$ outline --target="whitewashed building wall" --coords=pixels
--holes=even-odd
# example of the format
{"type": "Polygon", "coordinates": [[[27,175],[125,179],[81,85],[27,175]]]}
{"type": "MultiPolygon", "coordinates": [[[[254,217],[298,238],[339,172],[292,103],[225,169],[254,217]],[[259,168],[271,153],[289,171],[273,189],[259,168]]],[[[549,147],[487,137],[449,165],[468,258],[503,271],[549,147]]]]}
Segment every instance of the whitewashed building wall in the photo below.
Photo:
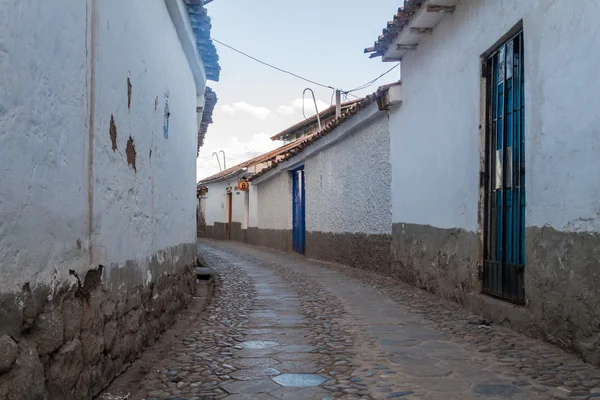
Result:
{"type": "Polygon", "coordinates": [[[87,398],[92,397],[172,321],[176,310],[190,298],[194,289],[193,269],[196,258],[196,184],[195,173],[197,118],[196,107],[202,105],[205,81],[202,62],[197,53],[195,61],[184,50],[185,34],[195,50],[195,40],[182,0],[155,0],[67,0],[59,2],[32,2],[9,0],[0,4],[0,104],[0,336],[9,334],[17,351],[10,371],[0,371],[0,398],[27,398],[87,398]],[[60,359],[77,360],[81,367],[74,373],[55,364],[54,352],[61,352],[60,359]],[[168,93],[170,114],[168,138],[164,135],[166,97],[168,93]],[[135,330],[126,332],[122,329],[124,320],[135,321],[135,330]],[[44,369],[39,358],[47,355],[50,365],[44,369]],[[175,27],[173,12],[186,24],[175,27]],[[95,300],[82,302],[81,289],[95,300]],[[97,374],[98,369],[111,373],[97,374]]]}
{"type": "MultiPolygon", "coordinates": [[[[374,113],[371,119],[353,130],[334,144],[315,153],[304,161],[306,202],[306,254],[310,257],[328,260],[380,272],[388,272],[390,267],[391,223],[391,172],[389,139],[389,129],[387,112],[378,111],[374,105],[373,108],[362,111],[360,115],[374,113]]],[[[337,129],[344,129],[343,125],[337,129]]]]}
{"type": "Polygon", "coordinates": [[[470,0],[458,2],[455,11],[444,18],[418,46],[403,57],[401,66],[404,94],[403,106],[393,110],[390,117],[391,137],[394,275],[439,294],[468,304],[521,331],[558,340],[595,362],[600,362],[600,351],[590,343],[598,343],[600,332],[589,323],[599,318],[598,310],[591,310],[584,299],[598,298],[600,287],[596,272],[600,255],[600,179],[600,121],[597,106],[600,80],[595,67],[600,60],[600,53],[593,51],[600,38],[597,16],[600,12],[600,2],[589,0],[574,3],[570,1],[494,1],[470,0]],[[482,257],[480,206],[480,164],[483,126],[480,132],[483,98],[481,57],[518,24],[522,24],[524,45],[525,111],[526,218],[525,309],[489,305],[490,301],[477,295],[482,288],[477,269],[482,257]]]}

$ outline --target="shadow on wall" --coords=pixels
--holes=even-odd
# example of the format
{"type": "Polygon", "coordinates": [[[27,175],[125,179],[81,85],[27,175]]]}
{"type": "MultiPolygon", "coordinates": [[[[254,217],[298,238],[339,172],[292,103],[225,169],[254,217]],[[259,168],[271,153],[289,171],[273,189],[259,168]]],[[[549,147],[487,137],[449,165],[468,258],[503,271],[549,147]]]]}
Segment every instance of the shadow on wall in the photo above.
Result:
{"type": "Polygon", "coordinates": [[[204,213],[203,213],[199,207],[197,209],[197,237],[205,237],[206,235],[206,221],[204,213]]]}

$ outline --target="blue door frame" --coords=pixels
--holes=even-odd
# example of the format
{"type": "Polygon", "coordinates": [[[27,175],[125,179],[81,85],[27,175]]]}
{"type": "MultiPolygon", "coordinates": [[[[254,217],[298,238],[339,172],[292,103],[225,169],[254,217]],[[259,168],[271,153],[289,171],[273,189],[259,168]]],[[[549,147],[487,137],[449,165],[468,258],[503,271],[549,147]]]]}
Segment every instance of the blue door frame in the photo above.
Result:
{"type": "Polygon", "coordinates": [[[293,219],[292,234],[293,250],[301,254],[305,254],[305,238],[306,234],[305,221],[305,192],[304,171],[304,167],[301,167],[292,171],[292,215],[293,219]]]}

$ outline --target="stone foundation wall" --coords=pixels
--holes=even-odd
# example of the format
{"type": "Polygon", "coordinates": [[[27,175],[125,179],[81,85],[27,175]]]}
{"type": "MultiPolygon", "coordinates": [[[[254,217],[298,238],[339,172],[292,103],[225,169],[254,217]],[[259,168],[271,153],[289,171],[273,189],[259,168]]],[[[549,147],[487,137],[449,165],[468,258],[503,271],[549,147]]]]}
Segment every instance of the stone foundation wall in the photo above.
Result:
{"type": "Polygon", "coordinates": [[[232,223],[231,224],[231,240],[239,241],[240,242],[247,243],[247,231],[246,229],[242,229],[242,224],[238,222],[234,222],[232,223]]]}
{"type": "Polygon", "coordinates": [[[205,230],[205,237],[208,238],[220,240],[227,240],[227,228],[225,223],[214,222],[214,225],[206,225],[205,230]]]}
{"type": "Polygon", "coordinates": [[[285,251],[292,251],[292,230],[263,229],[254,227],[249,227],[247,233],[247,243],[251,244],[275,249],[285,251]]]}
{"type": "Polygon", "coordinates": [[[307,232],[306,237],[306,256],[312,258],[339,263],[389,276],[391,273],[391,235],[373,235],[350,233],[339,234],[320,232],[307,232]]]}
{"type": "Polygon", "coordinates": [[[561,232],[549,227],[528,227],[526,231],[526,249],[525,290],[529,320],[521,329],[528,329],[530,325],[539,326],[539,332],[544,339],[575,351],[588,361],[600,366],[600,234],[585,232],[561,232]]]}
{"type": "Polygon", "coordinates": [[[195,288],[195,265],[196,243],[191,243],[167,249],[154,255],[145,269],[133,261],[121,266],[102,267],[88,271],[84,277],[73,274],[75,285],[31,288],[26,284],[18,294],[0,294],[0,399],[12,400],[33,399],[88,399],[96,395],[116,376],[125,370],[141,353],[146,346],[151,345],[160,334],[173,323],[178,310],[192,299],[195,288]],[[145,283],[148,269],[154,277],[150,283],[145,283]]]}
{"type": "Polygon", "coordinates": [[[590,363],[600,365],[600,285],[600,234],[583,232],[561,232],[549,227],[527,227],[526,232],[526,250],[525,283],[526,307],[518,307],[483,296],[473,296],[469,305],[470,309],[506,326],[529,336],[540,338],[574,352],[590,363]],[[518,313],[513,309],[518,308],[518,313]]]}
{"type": "Polygon", "coordinates": [[[600,266],[600,234],[581,232],[561,232],[549,227],[530,227],[526,228],[525,306],[517,306],[482,294],[477,265],[479,244],[477,234],[458,229],[443,229],[419,225],[398,223],[393,225],[392,246],[392,276],[462,304],[474,312],[528,336],[545,340],[577,354],[590,363],[600,365],[600,266]]]}
{"type": "Polygon", "coordinates": [[[445,298],[464,304],[468,293],[473,292],[479,292],[481,286],[478,277],[478,249],[479,243],[477,234],[460,229],[445,229],[422,225],[403,223],[394,223],[392,229],[392,260],[391,275],[413,285],[427,290],[445,298]]]}

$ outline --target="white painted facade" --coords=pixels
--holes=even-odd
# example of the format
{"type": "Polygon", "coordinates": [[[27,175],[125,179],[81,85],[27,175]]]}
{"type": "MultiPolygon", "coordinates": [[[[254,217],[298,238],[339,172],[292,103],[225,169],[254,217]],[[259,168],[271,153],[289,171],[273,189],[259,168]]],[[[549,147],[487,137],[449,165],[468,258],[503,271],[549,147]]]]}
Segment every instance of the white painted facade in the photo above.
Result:
{"type": "Polygon", "coordinates": [[[202,184],[208,188],[208,192],[206,196],[206,224],[213,227],[215,223],[237,222],[242,224],[242,229],[246,229],[248,225],[248,203],[249,191],[244,192],[237,189],[238,182],[244,173],[239,173],[224,180],[210,183],[202,184]],[[227,221],[228,205],[228,192],[231,193],[232,205],[232,210],[231,221],[227,221]]]}
{"type": "Polygon", "coordinates": [[[69,269],[77,270],[87,263],[87,134],[88,114],[86,85],[88,78],[86,51],[86,3],[74,0],[64,2],[59,6],[49,3],[10,1],[0,3],[0,14],[8,23],[0,23],[0,76],[11,78],[0,80],[0,168],[2,172],[0,183],[0,292],[17,291],[25,282],[35,280],[50,282],[55,268],[60,272],[60,278],[65,279],[69,269]],[[31,31],[26,35],[18,35],[25,27],[31,31]],[[82,241],[83,248],[78,250],[77,239],[82,241]],[[62,24],[55,24],[59,16],[62,24]]]}
{"type": "MultiPolygon", "coordinates": [[[[88,269],[103,264],[109,272],[131,259],[143,267],[141,273],[145,280],[149,258],[160,251],[184,243],[194,243],[196,234],[196,157],[197,107],[204,91],[203,66],[186,55],[184,41],[174,25],[173,12],[186,13],[182,0],[87,1],[67,0],[58,3],[11,1],[0,3],[0,13],[9,22],[0,24],[0,76],[11,78],[0,80],[0,167],[2,174],[0,189],[0,292],[18,291],[24,283],[52,285],[69,280],[71,268],[82,276],[88,269]],[[135,170],[128,162],[126,148],[130,137],[135,147],[135,170]],[[164,134],[165,97],[168,93],[170,113],[168,139],[164,134]],[[117,130],[116,147],[114,151],[109,132],[112,115],[117,130]],[[131,101],[128,107],[128,78],[131,84],[131,101]]],[[[188,22],[178,30],[193,37],[186,14],[180,14],[180,21],[188,22]]]]}
{"type": "Polygon", "coordinates": [[[248,200],[249,204],[248,206],[249,212],[248,227],[253,228],[258,228],[258,191],[257,186],[251,184],[248,193],[248,200]]]}
{"type": "Polygon", "coordinates": [[[334,145],[327,147],[305,160],[306,206],[306,231],[334,233],[391,234],[392,225],[391,216],[391,169],[389,147],[389,127],[386,112],[378,112],[370,123],[362,125],[346,135],[334,145]]]}
{"type": "Polygon", "coordinates": [[[562,231],[600,231],[600,181],[591,177],[600,177],[600,117],[595,106],[600,82],[596,67],[600,60],[600,53],[593,50],[600,39],[597,17],[600,13],[600,3],[593,0],[583,0],[575,4],[565,0],[551,2],[510,0],[500,1],[467,0],[459,2],[455,12],[445,17],[429,36],[421,41],[416,50],[407,52],[402,61],[404,103],[392,111],[390,118],[392,166],[392,221],[478,231],[477,213],[479,197],[480,123],[481,80],[480,57],[522,20],[524,36],[525,62],[525,135],[527,198],[526,226],[549,226],[562,231]]]}
{"type": "Polygon", "coordinates": [[[208,187],[208,193],[206,194],[205,201],[206,210],[205,215],[207,225],[212,226],[216,222],[226,223],[226,205],[227,199],[226,194],[227,182],[216,182],[208,185],[203,185],[208,187]]]}
{"type": "Polygon", "coordinates": [[[275,176],[271,179],[258,183],[254,180],[251,185],[256,186],[257,194],[257,202],[258,228],[262,229],[283,230],[292,230],[292,181],[291,176],[287,171],[283,171],[275,176]]]}

